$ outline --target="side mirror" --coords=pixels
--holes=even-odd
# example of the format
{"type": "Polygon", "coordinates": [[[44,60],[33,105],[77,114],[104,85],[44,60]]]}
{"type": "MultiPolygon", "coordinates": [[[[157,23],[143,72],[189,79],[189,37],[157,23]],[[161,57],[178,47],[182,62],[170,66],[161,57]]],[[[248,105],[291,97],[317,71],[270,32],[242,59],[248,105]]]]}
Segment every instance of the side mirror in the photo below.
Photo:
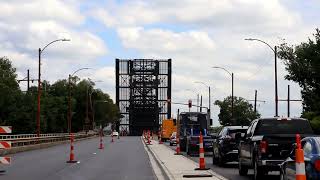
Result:
{"type": "Polygon", "coordinates": [[[173,119],[174,126],[178,125],[177,124],[177,120],[175,119],[173,119]]]}

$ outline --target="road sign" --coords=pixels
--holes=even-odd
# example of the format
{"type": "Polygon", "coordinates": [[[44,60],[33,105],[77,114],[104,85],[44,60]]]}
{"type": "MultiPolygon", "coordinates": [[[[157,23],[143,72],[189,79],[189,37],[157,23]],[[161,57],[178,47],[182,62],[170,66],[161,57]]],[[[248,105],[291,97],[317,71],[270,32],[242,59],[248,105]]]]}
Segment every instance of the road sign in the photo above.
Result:
{"type": "Polygon", "coordinates": [[[11,157],[0,157],[0,164],[8,164],[6,165],[11,164],[11,157]]]}
{"type": "Polygon", "coordinates": [[[0,149],[10,149],[11,147],[11,142],[9,141],[0,141],[0,149]]]}
{"type": "Polygon", "coordinates": [[[7,134],[12,133],[12,127],[10,126],[0,126],[0,134],[7,134]]]}
{"type": "MultiPolygon", "coordinates": [[[[0,126],[0,134],[8,134],[12,133],[12,127],[10,126],[0,126]]],[[[11,147],[11,142],[9,141],[0,141],[0,149],[10,149],[11,147]]],[[[7,165],[11,164],[11,157],[0,157],[0,164],[4,164],[7,165]]]]}

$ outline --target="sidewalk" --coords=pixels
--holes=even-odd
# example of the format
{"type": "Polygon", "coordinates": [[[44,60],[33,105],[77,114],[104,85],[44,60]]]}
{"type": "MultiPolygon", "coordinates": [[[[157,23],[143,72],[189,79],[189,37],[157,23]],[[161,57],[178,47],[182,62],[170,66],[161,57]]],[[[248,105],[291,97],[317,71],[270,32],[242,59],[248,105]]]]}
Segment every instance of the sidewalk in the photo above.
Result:
{"type": "MultiPolygon", "coordinates": [[[[176,151],[174,151],[165,145],[163,144],[159,144],[159,142],[152,139],[151,144],[153,145],[146,145],[147,147],[150,151],[161,166],[162,170],[164,171],[169,179],[179,180],[182,179],[203,180],[225,180],[227,179],[223,177],[211,170],[195,170],[193,169],[198,168],[199,165],[195,162],[182,155],[174,155],[176,151]],[[190,178],[182,177],[186,175],[192,175],[190,176],[197,175],[212,175],[212,177],[194,177],[190,178]]],[[[145,144],[147,143],[144,140],[145,144]]]]}

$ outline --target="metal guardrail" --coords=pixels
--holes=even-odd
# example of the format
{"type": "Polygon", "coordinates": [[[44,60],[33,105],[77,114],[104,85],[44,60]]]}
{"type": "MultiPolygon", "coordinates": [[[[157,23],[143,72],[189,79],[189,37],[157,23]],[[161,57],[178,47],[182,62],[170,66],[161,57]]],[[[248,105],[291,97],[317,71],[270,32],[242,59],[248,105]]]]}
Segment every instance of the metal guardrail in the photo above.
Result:
{"type": "MultiPolygon", "coordinates": [[[[70,134],[68,133],[55,133],[51,134],[40,134],[40,136],[38,138],[36,134],[27,134],[7,135],[0,135],[0,141],[4,140],[7,141],[11,141],[12,145],[12,147],[18,147],[22,146],[39,144],[46,143],[61,141],[66,141],[70,139],[70,134]]],[[[75,139],[79,139],[88,137],[93,136],[98,134],[95,132],[90,132],[88,133],[74,133],[74,135],[75,139]]]]}

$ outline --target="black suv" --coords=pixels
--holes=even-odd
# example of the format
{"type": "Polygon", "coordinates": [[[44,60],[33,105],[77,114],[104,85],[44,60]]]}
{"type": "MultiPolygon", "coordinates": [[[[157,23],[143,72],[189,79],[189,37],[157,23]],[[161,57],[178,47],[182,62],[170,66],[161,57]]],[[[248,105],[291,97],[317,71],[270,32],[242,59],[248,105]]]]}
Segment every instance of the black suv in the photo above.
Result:
{"type": "Polygon", "coordinates": [[[314,135],[308,120],[300,118],[260,118],[262,119],[257,119],[252,122],[243,138],[239,135],[237,135],[236,139],[242,139],[239,145],[239,175],[246,175],[249,168],[254,168],[254,179],[257,180],[262,178],[266,174],[270,171],[278,171],[280,170],[279,166],[288,156],[290,152],[292,145],[295,141],[296,134],[300,134],[302,138],[307,136],[314,135]]]}
{"type": "Polygon", "coordinates": [[[220,166],[224,165],[227,162],[238,161],[238,143],[237,143],[235,138],[237,133],[242,133],[243,135],[247,132],[248,126],[225,126],[219,133],[215,138],[213,141],[213,164],[219,163],[217,164],[220,166]]]}

